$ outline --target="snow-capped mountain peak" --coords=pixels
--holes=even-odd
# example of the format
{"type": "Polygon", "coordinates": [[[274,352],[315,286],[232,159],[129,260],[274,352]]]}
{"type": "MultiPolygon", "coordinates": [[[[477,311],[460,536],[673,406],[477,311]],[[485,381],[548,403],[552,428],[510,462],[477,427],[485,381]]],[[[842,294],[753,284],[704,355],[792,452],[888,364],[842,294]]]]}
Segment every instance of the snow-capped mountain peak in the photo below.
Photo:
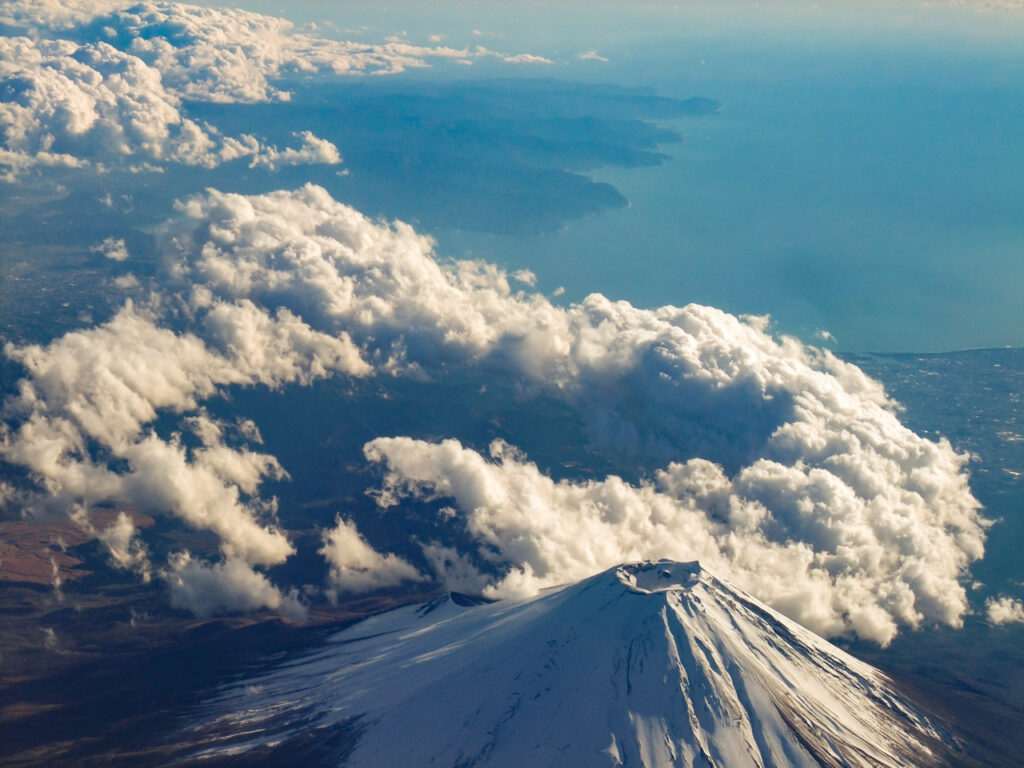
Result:
{"type": "Polygon", "coordinates": [[[949,738],[923,714],[900,697],[882,674],[756,601],[694,562],[648,561],[621,566],[533,598],[472,606],[444,598],[426,606],[408,607],[374,617],[335,635],[323,648],[264,677],[234,686],[210,705],[215,719],[201,727],[222,745],[211,752],[242,751],[298,738],[317,739],[344,732],[348,738],[325,761],[352,766],[716,766],[723,768],[786,766],[918,766],[939,764],[949,738]]]}

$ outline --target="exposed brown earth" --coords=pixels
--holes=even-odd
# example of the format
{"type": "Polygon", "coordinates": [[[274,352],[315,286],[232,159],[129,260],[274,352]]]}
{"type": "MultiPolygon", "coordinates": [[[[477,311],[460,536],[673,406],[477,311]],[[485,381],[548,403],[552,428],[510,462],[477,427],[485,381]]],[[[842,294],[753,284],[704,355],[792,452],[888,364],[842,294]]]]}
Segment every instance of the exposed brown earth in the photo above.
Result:
{"type": "Polygon", "coordinates": [[[0,522],[0,581],[48,585],[70,581],[90,575],[91,571],[77,567],[84,561],[67,553],[67,549],[82,545],[95,538],[95,531],[104,529],[114,524],[120,514],[127,514],[137,527],[149,527],[155,523],[152,518],[127,508],[99,508],[88,512],[88,524],[68,520],[57,522],[43,522],[32,520],[24,520],[0,522]]]}

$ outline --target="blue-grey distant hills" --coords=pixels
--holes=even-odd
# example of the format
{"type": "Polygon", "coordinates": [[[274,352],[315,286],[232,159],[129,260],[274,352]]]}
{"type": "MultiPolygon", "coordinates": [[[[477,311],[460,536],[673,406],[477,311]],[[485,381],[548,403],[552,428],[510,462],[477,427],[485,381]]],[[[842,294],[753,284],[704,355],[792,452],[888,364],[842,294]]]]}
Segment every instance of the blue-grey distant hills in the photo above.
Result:
{"type": "MultiPolygon", "coordinates": [[[[557,231],[571,221],[629,205],[625,196],[613,185],[590,178],[588,173],[603,167],[637,168],[661,164],[669,159],[662,146],[683,140],[683,131],[670,121],[694,119],[721,111],[722,103],[706,97],[672,98],[641,88],[529,78],[440,83],[397,81],[288,82],[292,111],[302,115],[302,125],[342,147],[345,173],[332,166],[281,169],[271,177],[230,165],[208,172],[210,185],[258,191],[312,180],[369,214],[407,220],[428,231],[459,230],[521,236],[557,231]]],[[[271,104],[237,105],[194,104],[192,110],[205,119],[235,128],[257,123],[268,137],[288,139],[296,127],[293,121],[284,122],[271,104]]]]}

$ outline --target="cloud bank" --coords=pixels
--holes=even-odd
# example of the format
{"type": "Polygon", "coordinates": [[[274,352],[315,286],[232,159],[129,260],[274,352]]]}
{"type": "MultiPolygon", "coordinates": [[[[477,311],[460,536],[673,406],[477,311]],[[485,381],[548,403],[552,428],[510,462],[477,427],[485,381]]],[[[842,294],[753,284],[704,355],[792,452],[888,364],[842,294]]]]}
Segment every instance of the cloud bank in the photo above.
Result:
{"type": "MultiPolygon", "coordinates": [[[[559,307],[491,263],[437,260],[432,242],[404,224],[372,221],[311,184],[296,190],[245,196],[211,190],[181,202],[159,237],[170,292],[141,309],[130,305],[105,326],[69,334],[47,346],[6,350],[28,370],[19,395],[5,407],[19,422],[4,435],[4,458],[29,468],[52,499],[73,503],[125,497],[217,533],[225,560],[256,566],[280,563],[292,548],[258,489],[262,478],[284,476],[277,459],[226,439],[223,425],[202,425],[203,446],[158,437],[147,426],[161,412],[192,413],[228,385],[279,387],[331,375],[429,375],[441,366],[477,366],[519,382],[523,392],[555,397],[582,413],[593,445],[624,465],[646,468],[633,483],[614,477],[584,483],[556,482],[502,443],[486,458],[452,440],[434,444],[397,437],[372,442],[366,456],[386,469],[379,499],[386,505],[406,496],[451,498],[475,547],[456,553],[448,541],[426,542],[424,552],[442,580],[496,594],[519,594],[597,572],[622,560],[665,556],[701,560],[781,611],[826,635],[855,634],[886,644],[900,629],[935,621],[957,626],[969,608],[961,580],[984,549],[986,524],[968,487],[965,455],[907,430],[879,384],[827,352],[770,334],[766,319],[738,317],[701,305],[644,309],[597,294],[567,308],[559,307]],[[171,316],[189,327],[184,334],[160,326],[171,316]]],[[[374,551],[350,522],[338,522],[322,548],[337,589],[359,591],[421,577],[409,562],[374,551]]]]}
{"type": "Polygon", "coordinates": [[[300,147],[281,150],[265,145],[252,135],[224,136],[213,126],[198,123],[185,116],[180,95],[165,86],[161,71],[137,57],[103,42],[81,44],[66,40],[34,40],[27,37],[0,37],[0,137],[0,168],[9,182],[26,170],[38,166],[93,167],[103,170],[108,166],[126,162],[141,170],[168,162],[209,168],[229,161],[247,158],[251,167],[275,168],[282,165],[341,162],[335,146],[305,131],[300,147]]]}
{"type": "Polygon", "coordinates": [[[127,160],[140,170],[168,162],[208,168],[245,157],[252,167],[341,162],[336,146],[307,132],[299,132],[300,147],[281,149],[263,144],[255,135],[223,136],[215,127],[186,117],[186,102],[251,103],[289,100],[290,94],[276,85],[283,77],[322,74],[392,74],[427,65],[430,59],[448,59],[466,63],[487,55],[514,63],[548,61],[530,54],[508,55],[489,51],[417,46],[398,39],[378,45],[335,40],[296,31],[288,20],[241,10],[208,8],[172,2],[127,2],[10,0],[0,11],[0,22],[24,34],[0,39],[0,167],[3,180],[12,181],[29,169],[52,166],[103,168],[127,160]]]}
{"type": "Polygon", "coordinates": [[[972,556],[944,531],[942,518],[919,509],[892,507],[883,499],[862,499],[838,478],[822,470],[807,472],[762,459],[729,479],[719,466],[700,458],[672,464],[638,486],[615,477],[580,483],[554,481],[500,441],[486,458],[453,440],[435,444],[404,438],[381,438],[366,445],[366,457],[387,467],[380,503],[388,507],[407,497],[451,498],[464,516],[466,529],[479,544],[477,551],[458,553],[435,542],[425,549],[436,571],[456,588],[493,597],[526,596],[544,588],[585,578],[612,564],[651,557],[701,561],[822,636],[854,634],[886,645],[902,625],[915,627],[926,621],[958,625],[968,605],[959,578],[972,556]]]}
{"type": "Polygon", "coordinates": [[[70,0],[58,3],[51,0],[10,0],[0,14],[0,22],[25,30],[33,36],[60,35],[68,39],[105,42],[134,56],[160,72],[168,89],[189,100],[224,102],[256,102],[288,99],[287,91],[280,90],[271,82],[284,76],[322,72],[372,74],[399,73],[408,68],[428,66],[428,59],[473,59],[476,53],[440,46],[417,46],[398,40],[377,44],[337,40],[297,31],[289,20],[238,9],[204,7],[167,1],[70,0]]]}

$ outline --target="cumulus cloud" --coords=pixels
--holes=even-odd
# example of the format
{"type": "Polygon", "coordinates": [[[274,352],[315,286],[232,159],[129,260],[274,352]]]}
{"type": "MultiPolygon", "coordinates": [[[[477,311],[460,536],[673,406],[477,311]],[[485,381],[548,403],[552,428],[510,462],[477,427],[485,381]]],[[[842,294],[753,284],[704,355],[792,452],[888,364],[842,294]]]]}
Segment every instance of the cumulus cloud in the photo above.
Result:
{"type": "Polygon", "coordinates": [[[988,598],[985,603],[986,618],[991,624],[1000,625],[1015,623],[1024,623],[1024,602],[1005,596],[1001,596],[997,598],[988,598]]]}
{"type": "MultiPolygon", "coordinates": [[[[183,201],[158,236],[168,278],[190,332],[174,334],[131,305],[106,326],[67,335],[48,347],[8,348],[30,373],[8,409],[22,420],[5,438],[4,457],[29,468],[52,495],[71,497],[146,496],[192,525],[217,531],[225,557],[256,565],[280,562],[291,548],[256,495],[261,478],[284,472],[270,456],[227,445],[209,425],[193,427],[206,436],[200,449],[157,437],[146,427],[160,410],[195,415],[201,402],[229,384],[277,386],[337,374],[421,375],[443,365],[479,365],[518,380],[524,394],[543,393],[580,411],[595,446],[648,480],[557,483],[502,445],[487,459],[451,441],[435,445],[400,439],[370,443],[368,456],[389,468],[380,498],[437,494],[454,499],[470,534],[485,548],[456,553],[446,541],[434,542],[425,552],[439,574],[506,594],[584,576],[625,559],[659,556],[699,558],[777,608],[825,634],[855,633],[885,643],[902,627],[937,621],[957,626],[968,607],[961,581],[970,562],[982,556],[986,524],[968,487],[967,457],[905,429],[880,385],[830,353],[772,335],[764,318],[737,317],[704,305],[643,309],[596,294],[565,308],[510,282],[530,285],[489,263],[436,259],[432,242],[406,225],[371,220],[314,185],[247,197],[211,190],[183,201]],[[121,470],[86,451],[88,442],[99,443],[121,470]]],[[[322,548],[340,585],[383,583],[414,575],[369,547],[349,524],[340,522],[322,548]]]]}
{"type": "Polygon", "coordinates": [[[330,142],[317,137],[310,130],[294,134],[303,141],[300,147],[280,150],[274,147],[267,147],[256,153],[250,163],[250,167],[264,167],[270,170],[275,170],[280,166],[311,164],[323,164],[332,165],[341,163],[341,157],[336,146],[330,142]]]}
{"type": "Polygon", "coordinates": [[[386,74],[427,66],[427,59],[467,59],[473,56],[468,50],[413,45],[398,39],[380,44],[333,40],[295,31],[290,21],[238,9],[201,7],[171,2],[145,2],[108,13],[103,4],[91,3],[98,13],[91,23],[120,48],[128,50],[161,71],[171,88],[188,99],[224,102],[253,102],[288,99],[287,93],[270,82],[287,75],[332,72],[338,74],[386,74]]]}
{"type": "Polygon", "coordinates": [[[608,62],[609,59],[598,54],[597,50],[589,50],[578,54],[577,57],[580,60],[591,60],[603,62],[608,62]]]}
{"type": "Polygon", "coordinates": [[[134,289],[139,288],[141,284],[138,279],[132,273],[126,273],[128,274],[120,275],[112,280],[113,285],[124,291],[130,291],[134,289]]]}
{"type": "Polygon", "coordinates": [[[523,53],[522,54],[508,55],[502,57],[504,62],[516,64],[550,64],[553,62],[548,58],[532,54],[523,53]]]}
{"type": "Polygon", "coordinates": [[[127,570],[138,571],[145,582],[150,580],[152,570],[146,546],[141,540],[136,527],[128,515],[122,512],[118,516],[114,523],[97,531],[97,537],[105,544],[116,567],[127,570]]]}
{"type": "MultiPolygon", "coordinates": [[[[5,347],[5,354],[21,363],[27,373],[17,394],[5,403],[0,457],[27,468],[46,496],[26,504],[55,512],[115,499],[154,515],[172,515],[194,528],[211,531],[219,537],[224,558],[250,565],[273,565],[284,561],[295,549],[275,521],[274,504],[258,497],[259,486],[266,477],[282,479],[287,475],[274,457],[251,450],[243,443],[259,436],[252,426],[239,428],[241,446],[225,444],[222,429],[201,414],[188,423],[200,433],[202,445],[189,448],[176,433],[165,439],[148,427],[161,411],[187,413],[228,385],[262,385],[274,388],[288,383],[306,383],[332,374],[365,375],[370,369],[347,336],[318,333],[285,309],[269,314],[250,303],[197,302],[192,309],[196,333],[177,333],[159,326],[155,311],[128,303],[113,319],[98,327],[69,333],[46,346],[5,347]]],[[[150,567],[128,519],[98,534],[116,563],[147,573],[150,567]]],[[[214,569],[206,578],[235,573],[214,569]]]]}
{"type": "Polygon", "coordinates": [[[285,77],[321,74],[390,74],[425,65],[433,58],[466,63],[490,55],[512,63],[549,61],[529,54],[511,55],[476,49],[413,45],[399,38],[378,45],[330,39],[296,31],[288,20],[236,9],[203,7],[164,1],[138,3],[79,0],[57,3],[47,0],[9,0],[0,12],[0,21],[24,36],[0,38],[0,166],[10,182],[29,169],[50,166],[102,168],[129,159],[140,169],[168,161],[206,167],[248,157],[251,167],[274,169],[283,165],[341,162],[337,147],[304,131],[300,147],[280,149],[265,145],[254,135],[222,136],[216,127],[189,119],[183,105],[188,102],[249,103],[289,100],[290,94],[276,85],[285,77]]]}
{"type": "Polygon", "coordinates": [[[300,148],[280,150],[262,145],[254,136],[224,137],[212,126],[197,123],[184,115],[180,95],[165,85],[161,71],[136,56],[103,42],[81,44],[67,40],[39,40],[26,37],[1,37],[0,42],[0,126],[0,166],[6,168],[4,177],[9,181],[28,168],[51,165],[104,167],[121,162],[173,162],[206,167],[241,158],[250,157],[252,166],[275,167],[288,164],[341,162],[335,146],[306,132],[300,148]]]}
{"type": "Polygon", "coordinates": [[[107,2],[103,0],[69,0],[65,3],[55,3],[50,0],[10,0],[0,14],[0,22],[38,34],[52,32],[71,38],[89,35],[131,53],[162,72],[169,87],[185,98],[224,102],[253,102],[287,98],[287,92],[278,90],[270,81],[284,76],[325,71],[337,73],[398,73],[410,67],[424,67],[431,58],[472,58],[470,51],[441,47],[416,46],[400,40],[374,44],[335,40],[296,31],[291,23],[285,19],[232,8],[210,8],[174,2],[107,2]]]}
{"type": "Polygon", "coordinates": [[[258,383],[270,386],[293,382],[308,383],[334,369],[360,376],[370,370],[349,338],[318,333],[284,308],[273,316],[247,301],[231,305],[213,301],[196,314],[196,330],[205,334],[210,345],[194,333],[179,334],[158,326],[154,311],[128,302],[110,321],[94,328],[71,332],[46,345],[5,346],[5,354],[22,364],[31,377],[22,382],[18,398],[6,407],[29,410],[45,403],[48,416],[62,415],[77,429],[115,451],[139,436],[143,425],[154,420],[160,408],[180,412],[196,409],[199,401],[213,395],[221,385],[258,383]]]}
{"type": "Polygon", "coordinates": [[[296,621],[306,620],[308,613],[307,608],[300,602],[295,591],[284,593],[266,578],[243,561],[233,558],[211,565],[193,559],[189,553],[183,552],[173,557],[165,578],[169,584],[172,604],[202,617],[231,612],[243,612],[264,609],[275,610],[296,621]]]}
{"type": "MultiPolygon", "coordinates": [[[[387,74],[427,66],[431,59],[469,60],[490,55],[518,61],[519,57],[476,49],[413,45],[398,37],[381,44],[335,40],[297,31],[288,20],[238,9],[202,7],[174,2],[106,2],[102,0],[70,0],[66,3],[31,0],[11,0],[0,15],[0,22],[37,32],[44,30],[67,35],[88,33],[138,57],[161,72],[168,87],[180,96],[195,100],[226,102],[255,102],[288,99],[288,92],[280,90],[271,82],[284,76],[322,72],[341,74],[387,74]]],[[[546,60],[526,54],[522,61],[546,60]]],[[[430,40],[438,44],[443,36],[434,35],[430,40]]]]}
{"type": "Polygon", "coordinates": [[[119,238],[108,237],[101,243],[91,248],[91,252],[101,253],[107,258],[116,261],[124,261],[128,259],[130,255],[128,251],[124,240],[119,238]]]}
{"type": "Polygon", "coordinates": [[[55,30],[68,30],[84,24],[94,19],[100,13],[123,9],[133,4],[131,0],[110,0],[102,5],[95,0],[10,0],[0,7],[0,23],[17,28],[28,29],[43,27],[55,30]]]}
{"type": "Polygon", "coordinates": [[[958,578],[971,558],[946,531],[943,518],[912,507],[892,508],[886,501],[861,499],[835,477],[813,472],[808,475],[762,459],[730,479],[719,466],[700,458],[671,464],[648,481],[633,486],[614,476],[601,481],[556,482],[506,445],[496,441],[487,458],[451,440],[435,444],[404,438],[381,438],[366,445],[366,456],[388,468],[380,494],[381,505],[390,506],[406,496],[452,499],[463,514],[466,530],[480,545],[475,552],[455,553],[433,544],[426,554],[457,588],[474,589],[494,598],[532,594],[542,588],[581,579],[623,561],[661,557],[700,561],[816,632],[825,635],[854,634],[887,644],[901,625],[916,626],[925,621],[958,625],[967,603],[958,578]]]}
{"type": "MultiPolygon", "coordinates": [[[[761,318],[738,318],[716,309],[694,305],[645,310],[595,294],[563,310],[538,294],[512,290],[505,272],[479,262],[440,262],[432,256],[432,243],[403,225],[372,222],[313,186],[249,198],[212,192],[186,201],[168,232],[172,270],[221,299],[302,305],[302,314],[376,348],[367,355],[381,361],[397,338],[410,361],[427,366],[448,360],[504,366],[528,385],[560,398],[584,413],[594,442],[635,462],[696,470],[690,459],[704,460],[742,513],[757,523],[749,532],[772,547],[792,545],[807,564],[805,587],[819,596],[800,609],[800,597],[753,592],[826,633],[854,632],[886,642],[899,626],[935,621],[957,624],[968,606],[959,580],[970,562],[982,556],[985,525],[967,485],[966,458],[944,441],[931,442],[903,427],[881,387],[855,367],[791,339],[774,339],[761,318]]],[[[578,570],[551,568],[551,579],[562,580],[578,570]]],[[[612,561],[581,559],[586,568],[606,568],[612,561]]],[[[614,557],[666,554],[615,550],[614,557]]],[[[733,530],[735,547],[750,544],[733,530]]],[[[714,506],[699,510],[712,523],[714,506]]]]}
{"type": "Polygon", "coordinates": [[[462,360],[488,352],[505,333],[504,324],[525,320],[535,305],[539,313],[546,311],[541,298],[515,300],[506,275],[494,266],[477,262],[440,263],[432,257],[433,242],[402,223],[391,225],[373,221],[352,208],[334,201],[324,189],[309,184],[297,190],[249,196],[211,191],[180,203],[178,218],[168,224],[163,238],[169,272],[192,285],[200,285],[219,301],[253,301],[263,306],[286,306],[324,329],[344,330],[360,343],[372,339],[379,356],[389,356],[393,341],[408,338],[408,354],[421,364],[446,358],[462,360]],[[514,318],[503,317],[511,309],[514,318]]]}
{"type": "Polygon", "coordinates": [[[425,577],[405,560],[393,554],[381,554],[370,546],[358,531],[354,523],[339,518],[334,528],[324,532],[323,546],[319,551],[330,565],[330,582],[337,590],[351,592],[366,592],[385,587],[395,586],[405,581],[425,581],[425,577]]]}

